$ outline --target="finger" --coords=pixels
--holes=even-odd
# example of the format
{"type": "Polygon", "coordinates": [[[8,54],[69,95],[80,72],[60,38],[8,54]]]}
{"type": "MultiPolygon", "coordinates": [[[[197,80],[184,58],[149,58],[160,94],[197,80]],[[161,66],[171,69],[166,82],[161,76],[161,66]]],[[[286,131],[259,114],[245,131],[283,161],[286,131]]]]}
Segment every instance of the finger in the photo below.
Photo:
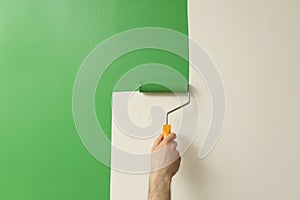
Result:
{"type": "Polygon", "coordinates": [[[180,158],[181,160],[181,156],[179,151],[177,149],[175,154],[176,158],[180,158]]]}
{"type": "Polygon", "coordinates": [[[178,145],[176,141],[172,141],[170,144],[173,149],[176,149],[178,145]]]}
{"type": "Polygon", "coordinates": [[[159,134],[159,135],[155,140],[153,147],[156,147],[162,142],[163,138],[163,134],[159,134]]]}
{"type": "Polygon", "coordinates": [[[176,134],[175,133],[171,133],[160,143],[163,145],[169,144],[171,142],[176,138],[176,134]]]}

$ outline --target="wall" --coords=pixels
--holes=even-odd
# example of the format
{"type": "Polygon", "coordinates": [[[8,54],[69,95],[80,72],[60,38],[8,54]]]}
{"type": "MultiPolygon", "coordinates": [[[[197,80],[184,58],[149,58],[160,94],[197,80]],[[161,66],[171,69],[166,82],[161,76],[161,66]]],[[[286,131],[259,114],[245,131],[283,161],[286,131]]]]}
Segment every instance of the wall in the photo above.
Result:
{"type": "MultiPolygon", "coordinates": [[[[205,128],[199,130],[199,137],[187,152],[183,156],[181,169],[174,179],[172,189],[173,199],[206,199],[213,200],[226,199],[235,200],[270,199],[279,200],[283,199],[296,200],[300,198],[299,186],[300,174],[299,170],[300,164],[299,156],[300,152],[300,129],[298,123],[300,108],[300,78],[300,66],[298,56],[300,49],[300,15],[298,11],[300,7],[299,1],[285,1],[281,0],[273,1],[203,1],[189,0],[189,34],[205,48],[219,68],[226,88],[227,102],[226,106],[227,112],[223,135],[211,155],[202,161],[197,159],[200,141],[204,138],[205,128]]],[[[112,178],[111,193],[118,199],[118,195],[133,199],[146,199],[147,188],[147,175],[131,175],[112,170],[112,178]]],[[[200,114],[204,115],[204,126],[210,110],[200,110],[200,114]]],[[[191,71],[190,79],[193,86],[193,81],[198,80],[191,71]]],[[[144,107],[133,108],[132,114],[137,113],[144,107]]],[[[205,90],[200,82],[198,90],[205,94],[205,90]]],[[[208,104],[200,99],[196,100],[203,107],[208,104]]],[[[173,123],[180,122],[174,119],[173,123]]],[[[151,148],[149,143],[147,148],[151,148]]]]}
{"type": "MultiPolygon", "coordinates": [[[[87,1],[67,0],[48,0],[43,1],[31,0],[0,0],[0,143],[0,199],[53,199],[57,200],[76,199],[109,199],[110,169],[95,159],[87,150],[80,139],[73,119],[72,100],[73,88],[77,73],[86,56],[100,43],[114,34],[133,28],[147,26],[154,26],[167,27],[187,34],[187,0],[178,0],[175,5],[174,0],[154,1],[126,0],[91,0],[87,1]]],[[[105,84],[98,88],[96,103],[98,117],[107,136],[110,137],[111,119],[111,92],[118,77],[138,64],[151,61],[176,66],[188,79],[188,62],[177,59],[166,53],[162,54],[158,51],[145,50],[141,52],[134,52],[115,62],[106,72],[106,78],[101,79],[105,84]]],[[[187,52],[187,41],[182,49],[187,52]]]]}

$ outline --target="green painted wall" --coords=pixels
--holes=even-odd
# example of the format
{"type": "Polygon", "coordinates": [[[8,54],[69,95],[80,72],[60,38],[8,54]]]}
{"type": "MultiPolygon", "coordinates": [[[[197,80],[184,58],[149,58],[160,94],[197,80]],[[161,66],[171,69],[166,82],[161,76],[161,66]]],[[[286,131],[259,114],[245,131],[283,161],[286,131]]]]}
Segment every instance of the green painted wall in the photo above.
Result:
{"type": "MultiPolygon", "coordinates": [[[[87,54],[99,43],[113,34],[132,28],[147,26],[158,26],[173,29],[187,34],[187,5],[185,0],[88,0],[84,1],[72,0],[53,0],[49,1],[37,0],[0,0],[0,138],[0,199],[13,200],[56,200],[109,199],[109,183],[110,169],[101,164],[89,154],[82,144],[77,134],[73,120],[72,111],[72,90],[77,71],[87,54]]],[[[137,64],[152,62],[157,62],[173,66],[178,69],[184,76],[188,77],[188,63],[180,58],[169,53],[156,50],[145,50],[141,52],[133,52],[113,63],[101,80],[105,87],[99,85],[96,97],[98,118],[107,135],[110,136],[111,118],[110,100],[112,89],[116,81],[124,72],[137,64]],[[121,68],[125,62],[127,67],[121,68]]]]}

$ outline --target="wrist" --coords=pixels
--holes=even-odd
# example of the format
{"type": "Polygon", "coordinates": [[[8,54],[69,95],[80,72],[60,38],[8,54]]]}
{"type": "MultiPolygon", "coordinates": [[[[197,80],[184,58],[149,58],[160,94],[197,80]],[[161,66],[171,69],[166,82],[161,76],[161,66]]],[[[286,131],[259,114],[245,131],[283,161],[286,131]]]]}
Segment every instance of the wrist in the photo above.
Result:
{"type": "Polygon", "coordinates": [[[169,176],[163,173],[161,173],[157,171],[154,171],[150,173],[149,180],[151,182],[155,182],[157,183],[170,185],[171,183],[172,177],[169,176]]]}

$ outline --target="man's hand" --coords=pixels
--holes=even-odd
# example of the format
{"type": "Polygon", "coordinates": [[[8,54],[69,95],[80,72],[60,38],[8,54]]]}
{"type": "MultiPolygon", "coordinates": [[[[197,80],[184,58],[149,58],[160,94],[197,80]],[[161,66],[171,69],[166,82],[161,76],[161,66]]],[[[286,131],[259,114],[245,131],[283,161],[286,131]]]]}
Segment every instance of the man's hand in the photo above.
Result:
{"type": "Polygon", "coordinates": [[[162,134],[156,139],[152,148],[151,165],[153,171],[151,173],[149,179],[149,191],[148,200],[170,200],[170,189],[172,177],[178,172],[180,166],[181,158],[179,153],[176,148],[178,144],[173,140],[176,138],[176,134],[172,133],[167,136],[164,140],[162,134]]]}
{"type": "Polygon", "coordinates": [[[176,148],[178,144],[173,140],[176,138],[176,134],[172,133],[168,135],[168,137],[163,140],[163,136],[161,135],[156,139],[152,148],[152,156],[151,163],[153,172],[152,173],[163,177],[167,179],[171,180],[174,175],[176,174],[179,169],[181,158],[179,153],[176,148]]]}

